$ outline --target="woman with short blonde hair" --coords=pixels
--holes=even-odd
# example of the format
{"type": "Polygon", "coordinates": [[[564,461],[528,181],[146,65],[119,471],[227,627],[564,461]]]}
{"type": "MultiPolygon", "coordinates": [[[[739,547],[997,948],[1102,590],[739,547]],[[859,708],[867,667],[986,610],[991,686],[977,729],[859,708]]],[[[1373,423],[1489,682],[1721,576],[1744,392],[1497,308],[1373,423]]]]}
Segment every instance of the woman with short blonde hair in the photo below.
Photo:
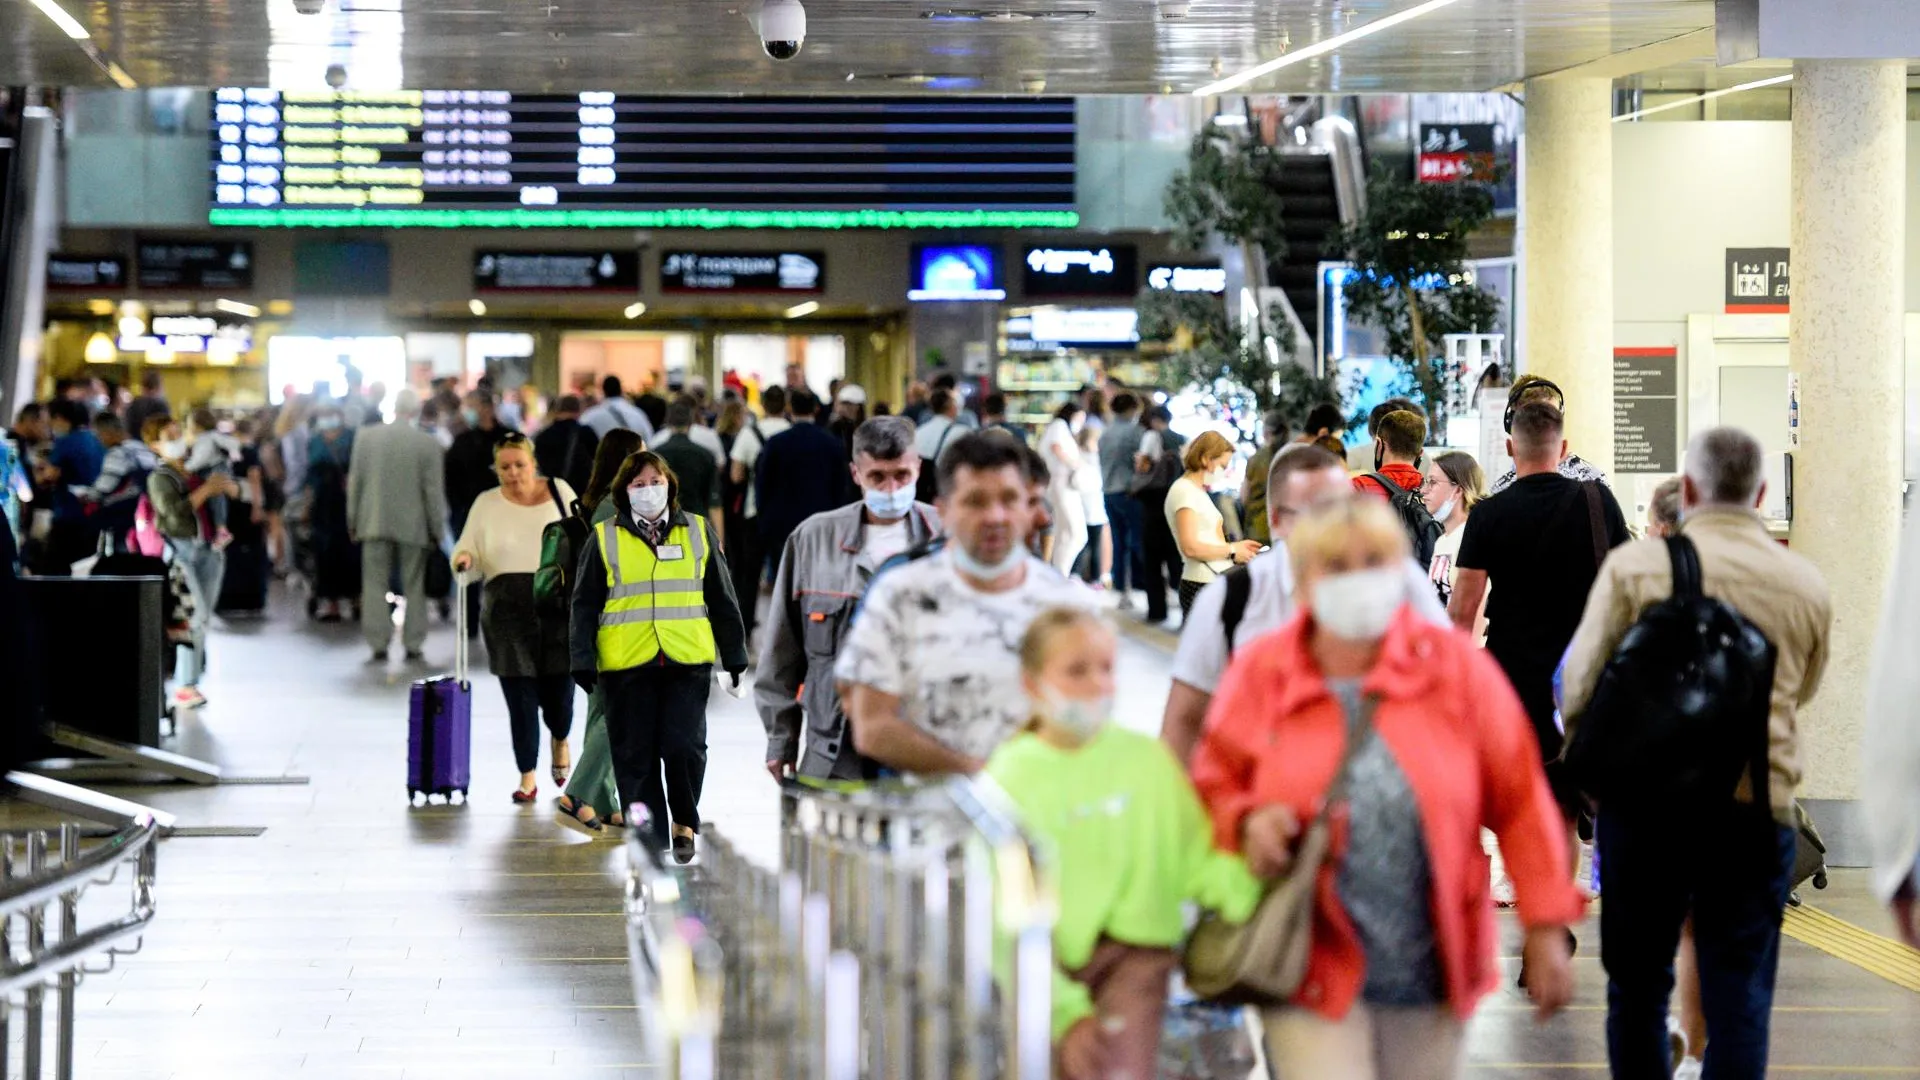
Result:
{"type": "Polygon", "coordinates": [[[1320,868],[1307,972],[1293,1000],[1265,1011],[1266,1029],[1275,1074],[1330,1080],[1457,1076],[1463,1059],[1465,1021],[1500,978],[1488,864],[1478,834],[1483,825],[1497,833],[1515,882],[1531,996],[1543,1016],[1564,1007],[1573,992],[1567,926],[1581,916],[1583,903],[1565,874],[1567,838],[1533,743],[1531,724],[1499,666],[1465,636],[1422,619],[1409,605],[1408,538],[1396,514],[1381,500],[1351,497],[1303,516],[1288,539],[1300,612],[1281,630],[1240,647],[1215,694],[1191,769],[1221,847],[1243,853],[1255,874],[1272,879],[1291,869],[1299,839],[1343,776],[1339,829],[1320,868]]]}
{"type": "Polygon", "coordinates": [[[1216,431],[1205,431],[1187,445],[1182,458],[1184,474],[1171,485],[1165,502],[1165,514],[1184,564],[1178,591],[1183,620],[1201,588],[1234,566],[1249,562],[1261,550],[1257,540],[1226,541],[1224,518],[1214,501],[1210,490],[1222,483],[1234,453],[1232,444],[1216,431]]]}

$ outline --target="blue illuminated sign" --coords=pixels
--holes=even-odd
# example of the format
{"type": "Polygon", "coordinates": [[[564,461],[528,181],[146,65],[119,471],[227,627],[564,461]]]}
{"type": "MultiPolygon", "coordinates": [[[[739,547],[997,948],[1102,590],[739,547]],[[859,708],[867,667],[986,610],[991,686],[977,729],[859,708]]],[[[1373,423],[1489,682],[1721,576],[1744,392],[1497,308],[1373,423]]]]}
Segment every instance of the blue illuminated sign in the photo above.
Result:
{"type": "Polygon", "coordinates": [[[1006,291],[1000,280],[998,253],[994,248],[983,245],[923,245],[915,248],[912,281],[907,297],[914,301],[997,301],[1006,299],[1006,291]]]}

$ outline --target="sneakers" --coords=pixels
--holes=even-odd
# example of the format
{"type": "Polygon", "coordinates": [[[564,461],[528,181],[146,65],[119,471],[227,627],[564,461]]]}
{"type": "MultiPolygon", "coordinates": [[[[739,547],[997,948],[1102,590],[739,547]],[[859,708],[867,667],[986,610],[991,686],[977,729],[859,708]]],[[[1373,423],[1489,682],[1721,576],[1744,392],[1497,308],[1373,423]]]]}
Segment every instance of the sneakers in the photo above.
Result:
{"type": "Polygon", "coordinates": [[[190,709],[199,708],[207,705],[207,699],[195,687],[182,687],[174,693],[171,700],[175,708],[190,709]]]}
{"type": "Polygon", "coordinates": [[[1673,1071],[1673,1080],[1701,1080],[1703,1073],[1703,1062],[1700,1058],[1684,1057],[1673,1071]]]}
{"type": "Polygon", "coordinates": [[[1689,1057],[1689,1041],[1678,1017],[1670,1014],[1667,1018],[1667,1029],[1670,1051],[1670,1066],[1673,1071],[1674,1080],[1699,1080],[1702,1064],[1700,1060],[1689,1057]],[[1689,1061],[1693,1061],[1693,1070],[1691,1074],[1681,1072],[1689,1061]]]}
{"type": "Polygon", "coordinates": [[[1134,610],[1134,604],[1131,596],[1131,592],[1123,590],[1118,592],[1118,600],[1117,609],[1124,612],[1130,612],[1134,610]]]}
{"type": "Polygon", "coordinates": [[[417,663],[424,662],[425,658],[422,650],[414,649],[410,649],[405,651],[405,658],[408,663],[417,663]]]}
{"type": "Polygon", "coordinates": [[[384,649],[376,649],[371,652],[370,663],[383,663],[387,662],[389,655],[388,650],[384,649]]]}

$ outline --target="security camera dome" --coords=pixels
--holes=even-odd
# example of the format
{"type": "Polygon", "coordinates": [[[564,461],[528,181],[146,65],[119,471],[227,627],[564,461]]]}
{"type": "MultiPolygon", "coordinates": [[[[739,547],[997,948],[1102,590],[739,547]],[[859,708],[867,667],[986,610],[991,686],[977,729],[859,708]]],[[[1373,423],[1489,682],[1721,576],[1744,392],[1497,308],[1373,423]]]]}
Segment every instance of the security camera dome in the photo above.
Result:
{"type": "Polygon", "coordinates": [[[1190,11],[1190,4],[1184,0],[1158,0],[1157,9],[1159,18],[1163,20],[1178,20],[1187,18],[1190,11]]]}
{"type": "Polygon", "coordinates": [[[345,87],[348,81],[348,71],[342,64],[333,64],[328,67],[325,73],[325,80],[328,86],[337,90],[345,87]]]}
{"type": "Polygon", "coordinates": [[[308,15],[316,15],[322,13],[325,7],[325,0],[293,0],[293,6],[297,14],[308,15]]]}
{"type": "Polygon", "coordinates": [[[754,20],[765,54],[776,60],[790,60],[800,53],[807,27],[806,13],[799,0],[765,0],[754,20]]]}

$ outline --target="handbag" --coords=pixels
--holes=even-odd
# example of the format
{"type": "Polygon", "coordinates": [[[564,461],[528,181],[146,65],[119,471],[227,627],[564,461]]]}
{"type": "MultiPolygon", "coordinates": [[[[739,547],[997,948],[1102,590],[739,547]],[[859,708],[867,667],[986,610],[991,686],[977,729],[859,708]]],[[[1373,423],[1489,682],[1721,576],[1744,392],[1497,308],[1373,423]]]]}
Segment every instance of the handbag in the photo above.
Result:
{"type": "Polygon", "coordinates": [[[1189,938],[1182,956],[1183,975],[1189,988],[1200,997],[1231,1004],[1274,1005],[1290,1001],[1304,980],[1313,941],[1313,914],[1320,872],[1327,860],[1331,843],[1330,809],[1344,800],[1353,762],[1372,730],[1377,698],[1364,699],[1327,797],[1306,829],[1288,872],[1271,884],[1250,918],[1244,923],[1232,923],[1213,913],[1203,914],[1189,938]]]}

